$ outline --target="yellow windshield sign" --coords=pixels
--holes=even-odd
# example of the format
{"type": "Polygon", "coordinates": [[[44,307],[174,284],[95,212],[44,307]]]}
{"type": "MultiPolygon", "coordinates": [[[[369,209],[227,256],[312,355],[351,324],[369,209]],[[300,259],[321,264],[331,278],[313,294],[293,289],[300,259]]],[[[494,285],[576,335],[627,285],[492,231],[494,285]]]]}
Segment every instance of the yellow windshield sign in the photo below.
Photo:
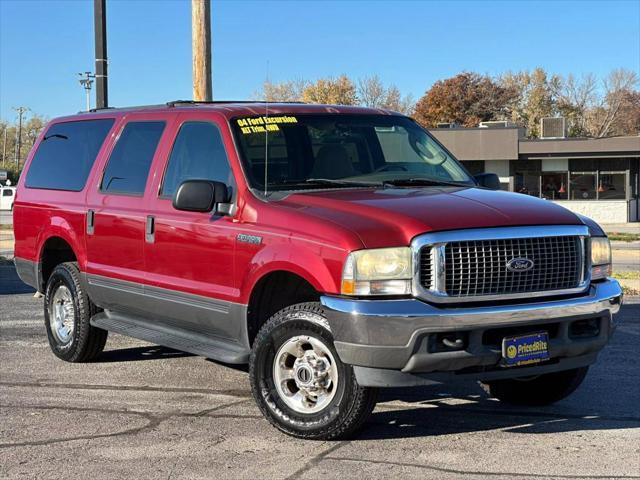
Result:
{"type": "Polygon", "coordinates": [[[261,133],[270,132],[275,132],[280,130],[279,125],[286,124],[292,124],[297,123],[297,117],[284,115],[282,116],[265,116],[236,119],[237,123],[243,134],[261,133]]]}

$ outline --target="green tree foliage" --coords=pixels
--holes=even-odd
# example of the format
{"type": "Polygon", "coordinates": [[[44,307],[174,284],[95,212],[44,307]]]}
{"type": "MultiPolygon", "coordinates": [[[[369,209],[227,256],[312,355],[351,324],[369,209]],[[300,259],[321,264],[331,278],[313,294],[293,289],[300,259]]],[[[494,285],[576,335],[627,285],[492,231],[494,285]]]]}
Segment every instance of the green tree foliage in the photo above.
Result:
{"type": "Polygon", "coordinates": [[[489,77],[471,72],[464,72],[454,77],[436,82],[416,104],[414,116],[418,122],[427,127],[435,127],[437,123],[455,123],[462,126],[469,127],[477,126],[479,122],[491,120],[505,116],[508,111],[508,107],[512,102],[516,91],[508,86],[501,86],[489,77]]]}

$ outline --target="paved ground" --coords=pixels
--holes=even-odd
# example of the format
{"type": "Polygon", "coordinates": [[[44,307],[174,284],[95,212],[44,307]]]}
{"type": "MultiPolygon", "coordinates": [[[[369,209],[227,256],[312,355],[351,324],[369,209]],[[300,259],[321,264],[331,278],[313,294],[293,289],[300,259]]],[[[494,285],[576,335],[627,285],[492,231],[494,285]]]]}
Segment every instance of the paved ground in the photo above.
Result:
{"type": "Polygon", "coordinates": [[[4,210],[0,210],[0,225],[7,224],[13,224],[12,213],[11,211],[4,210]]]}
{"type": "Polygon", "coordinates": [[[279,434],[261,417],[250,396],[246,373],[197,357],[112,335],[99,362],[75,366],[58,360],[48,351],[40,303],[16,278],[12,267],[0,267],[0,478],[214,478],[394,478],[567,478],[640,477],[640,370],[636,356],[640,350],[640,303],[627,304],[617,319],[620,323],[613,342],[602,354],[583,385],[572,397],[549,408],[508,408],[486,397],[477,384],[458,381],[438,387],[385,392],[368,425],[355,440],[340,442],[303,442],[279,434]]]}

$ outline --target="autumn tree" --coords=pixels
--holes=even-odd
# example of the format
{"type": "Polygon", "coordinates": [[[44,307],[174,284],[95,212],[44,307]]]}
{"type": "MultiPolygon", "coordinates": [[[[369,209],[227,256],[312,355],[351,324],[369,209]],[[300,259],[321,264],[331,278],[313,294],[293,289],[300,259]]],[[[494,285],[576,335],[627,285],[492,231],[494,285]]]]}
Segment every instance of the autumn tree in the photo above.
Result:
{"type": "Polygon", "coordinates": [[[543,68],[537,68],[532,71],[524,71],[516,73],[507,73],[498,80],[501,86],[515,93],[507,107],[510,112],[511,120],[527,128],[529,137],[538,137],[540,133],[540,122],[542,118],[554,116],[557,111],[556,98],[554,94],[560,89],[561,78],[555,75],[549,76],[543,68]]]}
{"type": "Polygon", "coordinates": [[[503,119],[508,113],[507,105],[509,105],[514,95],[514,91],[508,87],[500,85],[487,76],[471,72],[464,72],[454,77],[436,82],[415,105],[415,119],[426,127],[435,127],[438,122],[453,122],[461,126],[470,127],[477,126],[479,122],[492,120],[503,119]]]}
{"type": "Polygon", "coordinates": [[[254,98],[270,102],[292,102],[301,101],[303,92],[308,83],[302,79],[296,79],[279,83],[275,83],[269,80],[264,82],[260,91],[254,94],[254,98]]]}
{"type": "Polygon", "coordinates": [[[617,128],[616,134],[637,134],[638,130],[630,131],[623,128],[624,124],[634,123],[633,118],[639,116],[637,100],[638,92],[636,88],[638,83],[638,76],[636,72],[623,69],[615,69],[603,80],[603,94],[599,103],[594,109],[590,119],[590,134],[595,137],[602,137],[612,135],[617,128]]]}
{"type": "Polygon", "coordinates": [[[337,78],[330,77],[316,80],[316,82],[308,84],[304,89],[302,93],[302,100],[307,103],[326,104],[351,105],[356,105],[358,101],[355,84],[344,74],[337,78]]]}
{"type": "Polygon", "coordinates": [[[13,123],[4,121],[0,121],[0,168],[9,172],[9,178],[15,183],[30,151],[34,144],[37,137],[45,126],[47,120],[39,115],[35,114],[23,121],[21,140],[20,157],[16,164],[16,159],[18,136],[18,128],[17,121],[13,123]]]}
{"type": "Polygon", "coordinates": [[[554,84],[555,90],[554,94],[558,113],[566,119],[567,125],[567,134],[570,136],[589,136],[588,116],[597,98],[597,80],[594,74],[588,74],[578,78],[571,74],[564,79],[561,79],[554,84]]]}
{"type": "Polygon", "coordinates": [[[365,77],[358,80],[357,93],[359,104],[368,107],[375,108],[379,108],[396,111],[405,114],[412,114],[414,103],[412,95],[403,96],[400,91],[395,85],[385,86],[377,75],[372,76],[365,77]]]}

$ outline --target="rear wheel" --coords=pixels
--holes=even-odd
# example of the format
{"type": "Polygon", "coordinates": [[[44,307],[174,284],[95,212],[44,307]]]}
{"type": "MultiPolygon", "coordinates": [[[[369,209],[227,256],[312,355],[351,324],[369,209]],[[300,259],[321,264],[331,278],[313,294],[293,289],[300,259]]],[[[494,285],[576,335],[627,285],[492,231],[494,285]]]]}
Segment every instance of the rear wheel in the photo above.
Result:
{"type": "Polygon", "coordinates": [[[539,406],[551,404],[565,398],[574,392],[582,383],[588,371],[588,367],[581,368],[546,374],[533,377],[526,377],[488,382],[482,384],[487,393],[503,402],[516,405],[539,406]]]}
{"type": "Polygon", "coordinates": [[[54,354],[65,361],[74,362],[84,362],[93,360],[101,353],[105,345],[108,333],[107,331],[94,327],[90,323],[91,316],[97,312],[96,306],[91,302],[80,281],[80,270],[75,262],[67,262],[57,266],[50,276],[45,290],[44,305],[45,324],[50,346],[54,354]]]}
{"type": "Polygon", "coordinates": [[[375,389],[360,387],[357,383],[352,367],[341,362],[333,345],[333,338],[321,306],[317,303],[304,303],[285,308],[269,319],[261,329],[255,340],[250,360],[250,378],[253,396],[265,417],[276,427],[287,434],[300,438],[311,439],[334,439],[343,438],[354,432],[365,422],[375,405],[377,393],[375,389]]]}

